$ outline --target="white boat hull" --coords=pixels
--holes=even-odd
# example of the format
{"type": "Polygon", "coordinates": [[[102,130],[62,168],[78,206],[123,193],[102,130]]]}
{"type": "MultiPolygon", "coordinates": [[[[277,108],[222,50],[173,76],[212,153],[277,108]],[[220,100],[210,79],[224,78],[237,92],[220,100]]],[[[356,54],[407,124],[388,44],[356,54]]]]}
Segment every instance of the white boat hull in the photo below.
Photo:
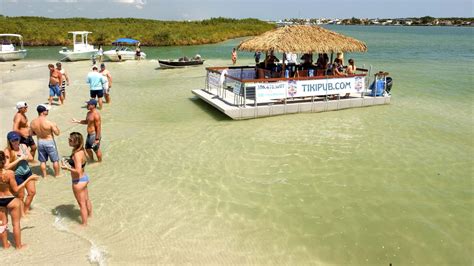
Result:
{"type": "Polygon", "coordinates": [[[4,62],[5,61],[11,61],[23,59],[27,55],[27,51],[25,50],[18,50],[16,51],[12,51],[0,52],[0,61],[4,62]]]}
{"type": "MultiPolygon", "coordinates": [[[[116,62],[120,61],[117,52],[114,50],[104,51],[104,58],[107,60],[116,62]]],[[[121,61],[130,60],[135,60],[135,52],[131,51],[119,51],[119,53],[121,56],[121,61]]],[[[140,58],[142,59],[146,59],[146,54],[143,52],[141,52],[141,54],[140,58]]]]}
{"type": "Polygon", "coordinates": [[[74,52],[69,50],[65,51],[60,51],[59,53],[65,57],[61,60],[74,61],[87,60],[91,60],[93,56],[97,56],[97,54],[98,50],[96,49],[88,51],[86,51],[74,52]]]}

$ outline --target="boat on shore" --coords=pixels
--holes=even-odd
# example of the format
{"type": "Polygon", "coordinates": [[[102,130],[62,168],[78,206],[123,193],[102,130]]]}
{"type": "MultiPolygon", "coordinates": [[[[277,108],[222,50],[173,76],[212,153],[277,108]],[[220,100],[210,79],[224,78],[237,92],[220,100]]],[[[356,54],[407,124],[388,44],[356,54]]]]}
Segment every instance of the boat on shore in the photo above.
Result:
{"type": "Polygon", "coordinates": [[[88,44],[87,38],[88,34],[93,32],[83,31],[73,31],[68,33],[73,34],[73,50],[69,50],[67,47],[63,47],[59,53],[64,56],[60,61],[73,61],[86,60],[90,60],[97,55],[99,49],[95,49],[93,45],[88,44]]]}
{"type": "Polygon", "coordinates": [[[182,57],[178,59],[171,60],[167,59],[167,60],[162,59],[158,59],[159,64],[161,68],[179,68],[191,66],[198,66],[203,64],[205,60],[203,60],[199,54],[190,59],[187,57],[182,57]]]}
{"type": "MultiPolygon", "coordinates": [[[[136,51],[131,49],[126,45],[138,45],[141,43],[137,40],[136,40],[128,38],[122,38],[115,40],[111,45],[115,45],[115,49],[112,49],[104,52],[104,56],[106,60],[117,62],[118,61],[131,60],[135,60],[137,59],[136,55],[136,51]]],[[[140,51],[140,59],[146,59],[146,54],[142,51],[140,51]]]]}
{"type": "Polygon", "coordinates": [[[0,34],[0,61],[10,61],[23,59],[27,54],[27,50],[23,48],[23,39],[21,35],[17,34],[0,34]],[[18,38],[20,43],[20,47],[19,49],[15,47],[15,46],[12,42],[10,37],[17,38],[18,38]]]}

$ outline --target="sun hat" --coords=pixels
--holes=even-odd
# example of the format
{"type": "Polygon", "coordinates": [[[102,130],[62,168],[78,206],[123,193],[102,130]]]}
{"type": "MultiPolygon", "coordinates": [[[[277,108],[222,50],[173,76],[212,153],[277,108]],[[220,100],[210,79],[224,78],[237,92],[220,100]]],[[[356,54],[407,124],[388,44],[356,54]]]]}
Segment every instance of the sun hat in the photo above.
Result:
{"type": "Polygon", "coordinates": [[[27,103],[23,101],[19,101],[21,102],[17,102],[16,107],[18,110],[25,107],[28,107],[27,103]]]}
{"type": "Polygon", "coordinates": [[[49,109],[49,106],[43,104],[39,104],[37,107],[37,111],[38,113],[42,113],[46,111],[49,111],[50,107],[49,109]]]}
{"type": "Polygon", "coordinates": [[[97,65],[93,65],[91,69],[94,70],[94,69],[98,69],[97,65]]]}
{"type": "Polygon", "coordinates": [[[21,136],[20,138],[19,132],[18,134],[16,131],[12,131],[8,133],[7,136],[8,141],[15,141],[20,140],[21,136]]]}

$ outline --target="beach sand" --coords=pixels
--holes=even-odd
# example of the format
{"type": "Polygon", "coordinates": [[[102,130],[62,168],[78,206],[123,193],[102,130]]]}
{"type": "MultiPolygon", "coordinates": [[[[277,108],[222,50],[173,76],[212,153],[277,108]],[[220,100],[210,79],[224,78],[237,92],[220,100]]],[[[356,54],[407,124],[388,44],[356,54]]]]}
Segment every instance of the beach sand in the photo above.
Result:
{"type": "MultiPolygon", "coordinates": [[[[22,233],[22,242],[28,245],[26,249],[18,252],[12,247],[8,250],[2,251],[2,257],[3,263],[10,264],[85,264],[99,261],[92,244],[84,233],[86,229],[80,228],[79,223],[65,226],[63,220],[69,218],[77,220],[78,208],[71,190],[70,179],[70,174],[63,171],[60,177],[56,178],[50,176],[37,182],[37,193],[33,202],[31,214],[21,221],[22,233]],[[57,206],[49,204],[55,201],[57,206]]],[[[12,120],[16,111],[15,107],[16,101],[26,101],[30,107],[27,113],[29,121],[37,117],[36,106],[41,103],[47,103],[48,93],[48,81],[49,73],[47,65],[55,62],[34,60],[24,60],[20,61],[0,63],[1,78],[0,99],[0,147],[6,147],[6,134],[12,129],[12,120]]],[[[71,153],[64,140],[75,126],[68,121],[73,117],[84,119],[85,115],[84,103],[87,99],[85,77],[90,67],[90,62],[63,63],[70,75],[71,81],[67,91],[67,98],[64,106],[58,106],[54,104],[47,119],[57,123],[62,132],[57,139],[58,147],[62,156],[71,153]]],[[[39,163],[32,163],[32,170],[39,175],[39,163]]],[[[79,131],[84,132],[84,128],[78,127],[79,131]]],[[[11,228],[9,238],[12,243],[11,228]]],[[[53,173],[49,167],[48,174],[53,173]]]]}

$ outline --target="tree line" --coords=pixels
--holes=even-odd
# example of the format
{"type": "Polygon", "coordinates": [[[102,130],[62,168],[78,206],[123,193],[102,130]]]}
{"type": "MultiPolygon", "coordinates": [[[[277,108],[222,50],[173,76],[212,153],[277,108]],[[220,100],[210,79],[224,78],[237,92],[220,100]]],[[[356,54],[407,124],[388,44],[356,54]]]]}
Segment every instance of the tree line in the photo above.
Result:
{"type": "Polygon", "coordinates": [[[72,45],[72,39],[68,31],[89,31],[94,32],[87,37],[89,42],[95,45],[109,45],[118,38],[131,38],[139,40],[142,46],[161,46],[192,45],[216,43],[229,39],[247,36],[258,35],[275,27],[275,25],[255,19],[232,19],[219,17],[200,21],[163,21],[146,19],[126,18],[107,18],[103,19],[71,18],[56,19],[43,17],[10,17],[0,15],[0,33],[13,33],[22,35],[25,46],[65,46],[72,45]]]}

